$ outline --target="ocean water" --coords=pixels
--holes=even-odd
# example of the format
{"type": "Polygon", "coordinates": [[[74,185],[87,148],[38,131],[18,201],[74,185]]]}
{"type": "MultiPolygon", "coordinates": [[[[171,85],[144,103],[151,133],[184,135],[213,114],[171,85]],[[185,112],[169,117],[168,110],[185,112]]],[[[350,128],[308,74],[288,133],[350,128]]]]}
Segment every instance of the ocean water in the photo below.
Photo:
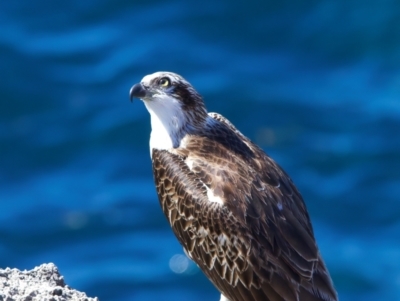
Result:
{"type": "Polygon", "coordinates": [[[129,102],[128,90],[145,75],[160,70],[175,71],[188,79],[204,97],[208,109],[223,114],[274,158],[291,176],[303,195],[311,216],[318,243],[342,301],[400,300],[400,17],[400,5],[388,0],[372,3],[358,0],[322,1],[106,1],[76,1],[1,1],[0,9],[0,266],[28,269],[46,262],[54,262],[65,277],[67,284],[103,301],[142,300],[219,300],[219,294],[193,263],[185,258],[160,209],[153,184],[148,145],[151,121],[141,101],[129,102]]]}

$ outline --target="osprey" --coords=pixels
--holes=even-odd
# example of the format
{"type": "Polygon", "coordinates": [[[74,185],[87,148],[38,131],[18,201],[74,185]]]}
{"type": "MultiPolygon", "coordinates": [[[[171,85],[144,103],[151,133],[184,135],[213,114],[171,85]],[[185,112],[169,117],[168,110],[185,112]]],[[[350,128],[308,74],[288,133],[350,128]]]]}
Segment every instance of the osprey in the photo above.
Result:
{"type": "Polygon", "coordinates": [[[146,76],[130,89],[130,98],[141,98],[151,116],[151,127],[150,148],[155,185],[161,207],[173,231],[189,257],[195,262],[221,293],[221,300],[238,301],[257,301],[261,300],[278,301],[329,301],[338,300],[333,284],[316,244],[310,219],[302,197],[287,174],[259,147],[241,133],[224,117],[215,113],[208,113],[201,96],[184,78],[172,72],[158,72],[146,76]]]}

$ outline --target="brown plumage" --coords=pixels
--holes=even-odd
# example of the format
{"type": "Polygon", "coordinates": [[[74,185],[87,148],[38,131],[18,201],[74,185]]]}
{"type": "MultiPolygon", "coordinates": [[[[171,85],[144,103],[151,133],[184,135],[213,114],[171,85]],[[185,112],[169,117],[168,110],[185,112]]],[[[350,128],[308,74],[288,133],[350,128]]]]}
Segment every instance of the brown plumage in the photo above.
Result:
{"type": "Polygon", "coordinates": [[[190,256],[224,296],[231,301],[253,301],[264,300],[275,301],[338,300],[330,277],[316,244],[311,223],[302,197],[287,174],[257,146],[242,134],[227,120],[219,114],[207,113],[200,95],[180,76],[167,72],[159,72],[146,77],[131,89],[131,97],[139,97],[143,99],[152,118],[151,152],[154,178],[161,207],[179,241],[190,256]]]}

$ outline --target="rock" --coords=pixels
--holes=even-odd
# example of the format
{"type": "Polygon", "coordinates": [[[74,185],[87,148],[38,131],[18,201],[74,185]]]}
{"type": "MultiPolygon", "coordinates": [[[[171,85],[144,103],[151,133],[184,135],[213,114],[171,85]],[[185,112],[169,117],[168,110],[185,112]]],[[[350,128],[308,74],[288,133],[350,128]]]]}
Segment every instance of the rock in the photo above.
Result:
{"type": "Polygon", "coordinates": [[[52,263],[43,264],[31,270],[21,271],[17,269],[12,269],[8,268],[4,269],[0,269],[0,301],[99,301],[97,297],[93,298],[87,297],[85,293],[73,289],[65,284],[63,276],[59,273],[58,268],[52,263]]]}

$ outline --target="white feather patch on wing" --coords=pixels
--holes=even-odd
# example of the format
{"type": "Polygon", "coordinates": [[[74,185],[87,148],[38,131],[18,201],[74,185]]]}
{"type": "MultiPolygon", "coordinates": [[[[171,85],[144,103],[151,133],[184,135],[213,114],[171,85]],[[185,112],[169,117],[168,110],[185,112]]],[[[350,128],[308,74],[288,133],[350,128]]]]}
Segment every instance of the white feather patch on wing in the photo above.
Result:
{"type": "Polygon", "coordinates": [[[205,186],[207,190],[207,196],[209,201],[211,202],[215,202],[220,204],[223,205],[224,203],[223,199],[218,196],[215,196],[213,190],[208,187],[205,184],[205,186]]]}
{"type": "Polygon", "coordinates": [[[193,167],[194,160],[189,157],[187,157],[185,161],[186,165],[188,166],[191,171],[193,167]]]}

